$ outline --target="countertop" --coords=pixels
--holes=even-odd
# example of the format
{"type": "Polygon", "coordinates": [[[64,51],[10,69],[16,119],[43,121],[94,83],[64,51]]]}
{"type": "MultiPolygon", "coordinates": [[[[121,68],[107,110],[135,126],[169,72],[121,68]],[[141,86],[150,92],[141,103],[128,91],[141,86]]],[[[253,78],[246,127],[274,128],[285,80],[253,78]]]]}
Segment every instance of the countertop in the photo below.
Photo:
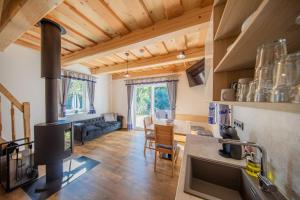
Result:
{"type": "Polygon", "coordinates": [[[219,150],[222,146],[222,145],[218,143],[218,138],[196,135],[192,135],[188,134],[186,137],[186,143],[185,145],[183,159],[181,165],[180,171],[177,188],[176,195],[176,200],[197,200],[202,199],[189,194],[188,194],[184,192],[184,186],[186,166],[187,155],[192,155],[196,157],[202,158],[225,163],[237,166],[243,167],[247,166],[245,160],[236,160],[228,158],[221,157],[218,153],[218,148],[219,150]]]}

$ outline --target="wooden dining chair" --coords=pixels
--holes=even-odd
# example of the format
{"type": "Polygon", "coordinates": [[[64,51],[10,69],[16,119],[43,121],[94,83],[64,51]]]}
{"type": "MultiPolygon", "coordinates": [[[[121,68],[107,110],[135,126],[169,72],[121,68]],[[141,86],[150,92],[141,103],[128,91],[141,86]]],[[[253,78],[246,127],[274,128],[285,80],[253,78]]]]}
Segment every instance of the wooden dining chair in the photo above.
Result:
{"type": "Polygon", "coordinates": [[[155,125],[155,153],[154,170],[156,173],[157,153],[160,153],[171,154],[172,168],[172,177],[174,174],[174,167],[178,157],[179,151],[179,147],[177,147],[177,143],[178,142],[174,141],[174,135],[173,126],[171,125],[155,125]]]}
{"type": "Polygon", "coordinates": [[[145,140],[144,147],[144,156],[146,156],[146,150],[147,148],[150,149],[154,150],[153,144],[155,143],[155,139],[154,130],[149,129],[150,126],[153,125],[152,117],[150,116],[146,116],[148,117],[145,117],[143,121],[144,123],[145,140]]]}

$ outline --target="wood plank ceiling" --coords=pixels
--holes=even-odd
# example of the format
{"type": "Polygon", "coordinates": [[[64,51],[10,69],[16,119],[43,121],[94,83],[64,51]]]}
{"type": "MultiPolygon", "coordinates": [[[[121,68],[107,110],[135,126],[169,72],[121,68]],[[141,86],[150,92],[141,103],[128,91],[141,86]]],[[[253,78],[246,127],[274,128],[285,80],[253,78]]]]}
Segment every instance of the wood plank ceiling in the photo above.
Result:
{"type": "MultiPolygon", "coordinates": [[[[62,25],[67,30],[67,34],[62,36],[62,45],[61,52],[63,62],[65,57],[69,57],[76,53],[92,48],[97,45],[110,41],[114,41],[123,37],[135,31],[139,31],[152,26],[164,20],[169,20],[183,15],[189,11],[198,8],[211,7],[213,0],[66,0],[61,4],[45,16],[50,19],[62,25]]],[[[185,33],[181,35],[177,35],[171,38],[164,38],[163,40],[141,46],[107,54],[108,55],[100,55],[91,59],[79,60],[80,63],[90,68],[93,73],[114,73],[113,78],[121,77],[124,72],[127,60],[131,63],[141,62],[160,56],[166,56],[172,54],[176,55],[179,51],[196,51],[203,52],[204,41],[207,31],[207,27],[198,31],[185,33]],[[129,54],[128,59],[125,54],[127,51],[129,54]]],[[[134,67],[130,68],[132,74],[140,74],[148,71],[148,74],[153,74],[155,71],[159,73],[164,71],[167,73],[174,71],[181,71],[194,61],[202,57],[198,55],[187,61],[168,63],[149,65],[147,69],[140,69],[134,67]]],[[[40,31],[39,27],[34,26],[19,38],[16,43],[22,45],[38,50],[40,49],[40,31]]]]}

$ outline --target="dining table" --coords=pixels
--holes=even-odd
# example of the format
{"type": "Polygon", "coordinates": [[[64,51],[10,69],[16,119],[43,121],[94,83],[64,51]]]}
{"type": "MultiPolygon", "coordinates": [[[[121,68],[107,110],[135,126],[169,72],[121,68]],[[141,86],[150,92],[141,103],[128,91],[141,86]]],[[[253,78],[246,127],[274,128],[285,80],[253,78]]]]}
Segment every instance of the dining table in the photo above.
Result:
{"type": "Polygon", "coordinates": [[[151,131],[155,131],[155,125],[161,125],[170,126],[174,126],[174,120],[162,119],[158,119],[160,120],[155,120],[151,125],[147,126],[146,127],[147,130],[151,131]]]}

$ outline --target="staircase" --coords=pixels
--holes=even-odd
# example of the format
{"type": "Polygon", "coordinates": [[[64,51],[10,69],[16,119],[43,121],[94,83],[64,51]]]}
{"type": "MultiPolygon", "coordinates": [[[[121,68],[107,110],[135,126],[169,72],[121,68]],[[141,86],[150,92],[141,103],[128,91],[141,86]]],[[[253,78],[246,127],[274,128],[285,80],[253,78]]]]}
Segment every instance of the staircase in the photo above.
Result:
{"type": "MultiPolygon", "coordinates": [[[[28,102],[21,103],[0,83],[0,94],[1,94],[8,99],[11,105],[10,108],[11,120],[12,140],[16,140],[16,133],[15,122],[16,124],[15,117],[15,108],[17,108],[23,115],[24,137],[25,138],[29,138],[29,142],[30,140],[31,135],[30,132],[30,103],[28,102]]],[[[0,96],[0,144],[2,141],[2,132],[3,128],[2,121],[2,109],[1,111],[2,106],[2,102],[1,95],[0,96]]]]}

